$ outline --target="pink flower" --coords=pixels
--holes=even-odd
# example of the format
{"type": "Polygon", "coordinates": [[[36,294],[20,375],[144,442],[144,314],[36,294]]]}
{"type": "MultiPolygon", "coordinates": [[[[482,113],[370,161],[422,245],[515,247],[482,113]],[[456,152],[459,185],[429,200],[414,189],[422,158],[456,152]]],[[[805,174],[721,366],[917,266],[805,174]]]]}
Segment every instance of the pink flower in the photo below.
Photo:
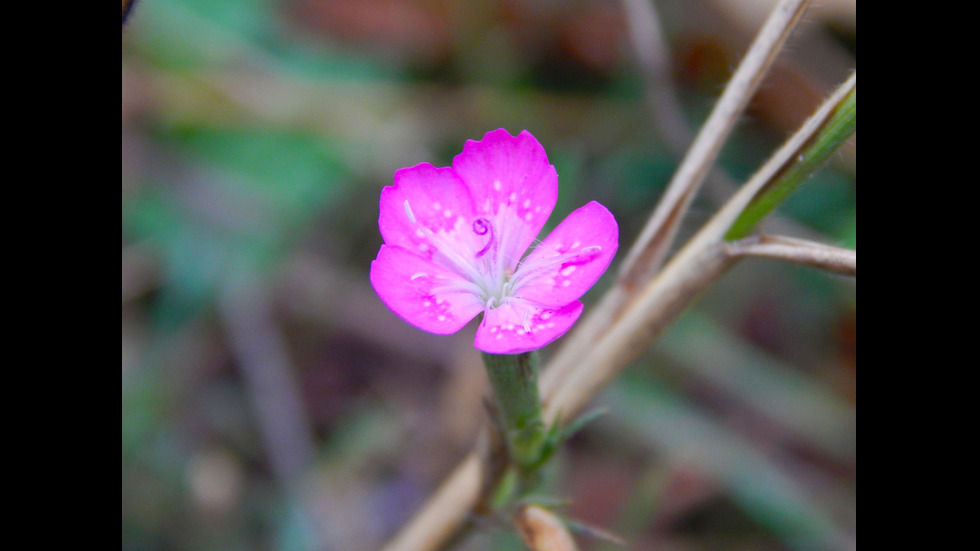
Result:
{"type": "Polygon", "coordinates": [[[384,242],[371,267],[371,283],[381,299],[393,312],[420,329],[438,334],[455,333],[481,312],[485,314],[476,334],[475,347],[487,353],[514,354],[541,348],[566,333],[582,313],[583,305],[578,299],[604,274],[618,247],[618,227],[612,213],[594,201],[573,212],[525,257],[554,208],[557,198],[557,175],[542,146],[526,129],[515,138],[502,128],[488,133],[481,142],[469,140],[450,167],[436,168],[426,162],[394,172],[394,186],[386,186],[381,193],[379,225],[384,242]]]}

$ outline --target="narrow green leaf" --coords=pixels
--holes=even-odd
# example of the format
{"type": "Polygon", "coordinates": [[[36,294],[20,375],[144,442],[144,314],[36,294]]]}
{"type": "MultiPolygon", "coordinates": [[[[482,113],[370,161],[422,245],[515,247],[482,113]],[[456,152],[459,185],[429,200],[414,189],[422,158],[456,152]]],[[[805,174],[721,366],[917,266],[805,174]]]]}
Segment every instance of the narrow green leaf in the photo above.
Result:
{"type": "Polygon", "coordinates": [[[780,204],[829,159],[829,157],[856,131],[856,85],[843,99],[823,127],[802,151],[788,162],[776,176],[748,205],[734,222],[725,236],[725,240],[735,240],[747,236],[761,220],[780,204]]]}

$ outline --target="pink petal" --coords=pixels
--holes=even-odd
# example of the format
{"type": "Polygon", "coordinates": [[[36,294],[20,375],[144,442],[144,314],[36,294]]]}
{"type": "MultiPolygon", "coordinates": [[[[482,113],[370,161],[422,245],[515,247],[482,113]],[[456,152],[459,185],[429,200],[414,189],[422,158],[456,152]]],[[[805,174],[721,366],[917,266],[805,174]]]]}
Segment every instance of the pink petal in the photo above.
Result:
{"type": "Polygon", "coordinates": [[[544,148],[526,129],[514,138],[504,128],[488,132],[481,141],[467,140],[462,152],[453,159],[453,167],[470,189],[476,211],[494,223],[495,228],[504,228],[502,250],[516,263],[539,234],[557,201],[558,187],[557,172],[549,162],[544,148]]]}
{"type": "Polygon", "coordinates": [[[380,202],[379,229],[386,244],[401,247],[431,259],[440,245],[434,241],[432,234],[451,236],[459,235],[460,239],[446,240],[460,246],[465,245],[472,241],[478,251],[480,246],[470,226],[474,217],[473,203],[468,188],[452,168],[436,168],[427,162],[415,166],[398,170],[394,175],[394,185],[385,187],[382,191],[380,202]]]}
{"type": "Polygon", "coordinates": [[[520,265],[516,277],[529,279],[521,282],[515,293],[518,297],[545,307],[556,308],[578,299],[598,280],[608,267],[618,248],[618,226],[612,214],[602,205],[593,201],[571,213],[541,244],[536,247],[520,265]]]}
{"type": "Polygon", "coordinates": [[[488,353],[497,354],[516,354],[538,349],[547,345],[566,333],[582,314],[583,306],[582,302],[575,301],[559,309],[542,309],[520,301],[514,301],[489,311],[477,331],[474,344],[476,348],[488,353]]]}
{"type": "Polygon", "coordinates": [[[485,308],[484,304],[472,293],[458,287],[469,284],[454,272],[401,248],[382,244],[377,258],[371,263],[370,278],[372,285],[381,299],[390,309],[409,323],[423,330],[438,334],[455,333],[485,308]]]}

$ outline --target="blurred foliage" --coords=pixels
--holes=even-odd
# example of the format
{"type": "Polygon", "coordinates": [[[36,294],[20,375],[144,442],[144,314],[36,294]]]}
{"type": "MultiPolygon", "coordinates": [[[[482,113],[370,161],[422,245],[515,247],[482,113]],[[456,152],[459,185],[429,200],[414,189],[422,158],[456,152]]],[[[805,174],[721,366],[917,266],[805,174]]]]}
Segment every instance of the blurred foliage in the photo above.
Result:
{"type": "MultiPolygon", "coordinates": [[[[406,0],[147,0],[137,3],[123,30],[122,221],[122,473],[123,549],[376,549],[412,512],[469,447],[481,418],[482,373],[468,333],[434,338],[406,327],[377,301],[367,281],[368,264],[378,250],[377,197],[395,169],[424,161],[446,166],[466,141],[498,127],[534,132],[558,170],[562,190],[554,221],[589,199],[599,200],[617,214],[625,247],[643,224],[677,163],[648,113],[619,3],[605,0],[575,2],[406,0]],[[304,473],[277,471],[270,443],[259,395],[278,391],[256,384],[244,348],[272,336],[296,389],[309,451],[294,451],[304,473]],[[233,313],[258,304],[260,334],[244,334],[233,313]],[[233,292],[249,281],[253,295],[233,292]]],[[[618,532],[638,549],[820,549],[840,547],[854,535],[855,290],[853,282],[762,259],[743,263],[713,289],[601,399],[611,413],[575,438],[559,459],[554,491],[573,500],[568,515],[618,532]]],[[[815,13],[722,155],[723,169],[738,181],[750,174],[854,64],[854,22],[830,10],[815,13]]],[[[686,118],[697,127],[753,32],[730,14],[732,2],[659,2],[686,118]]],[[[856,247],[855,152],[847,150],[782,206],[772,226],[836,244],[856,247]]],[[[465,549],[518,549],[518,541],[488,520],[465,549]]],[[[720,187],[698,198],[685,229],[693,232],[731,191],[720,187]]],[[[609,283],[609,275],[584,299],[590,304],[609,283]]],[[[584,536],[583,549],[612,549],[584,536]]]]}

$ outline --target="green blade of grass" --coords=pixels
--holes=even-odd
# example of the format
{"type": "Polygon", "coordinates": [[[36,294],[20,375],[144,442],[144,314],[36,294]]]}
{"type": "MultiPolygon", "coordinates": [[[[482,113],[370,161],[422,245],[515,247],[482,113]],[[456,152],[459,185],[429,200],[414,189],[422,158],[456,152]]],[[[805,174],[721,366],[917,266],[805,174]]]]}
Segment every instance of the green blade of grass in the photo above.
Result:
{"type": "Polygon", "coordinates": [[[760,190],[734,221],[725,235],[725,239],[730,241],[746,237],[759,222],[782,202],[828,160],[831,155],[856,132],[856,84],[853,77],[850,89],[838,103],[818,132],[781,166],[769,183],[760,190]]]}

